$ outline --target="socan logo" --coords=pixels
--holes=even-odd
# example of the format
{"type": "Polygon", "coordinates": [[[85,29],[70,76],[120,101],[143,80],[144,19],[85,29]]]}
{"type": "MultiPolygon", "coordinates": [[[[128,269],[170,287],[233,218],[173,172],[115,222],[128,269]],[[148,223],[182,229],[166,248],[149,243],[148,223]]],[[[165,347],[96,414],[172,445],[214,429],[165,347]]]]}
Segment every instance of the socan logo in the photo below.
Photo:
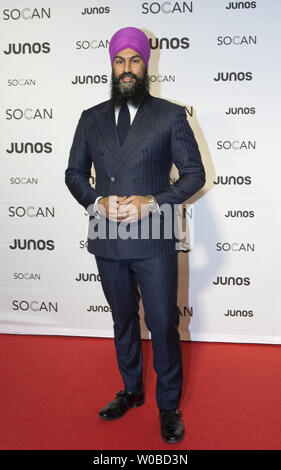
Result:
{"type": "Polygon", "coordinates": [[[32,301],[14,299],[16,300],[12,300],[13,310],[25,311],[29,311],[28,310],[37,312],[40,311],[54,312],[58,312],[58,302],[31,300],[32,301]]]}
{"type": "Polygon", "coordinates": [[[10,20],[19,20],[21,19],[26,20],[43,19],[47,18],[47,19],[51,18],[51,9],[49,8],[45,9],[45,8],[36,9],[38,8],[30,9],[32,8],[24,8],[20,10],[18,9],[13,9],[11,10],[7,9],[3,10],[3,20],[7,21],[10,20]]]}
{"type": "Polygon", "coordinates": [[[183,311],[183,313],[181,310],[179,306],[177,306],[177,312],[180,317],[188,317],[188,316],[192,317],[193,315],[193,306],[187,307],[189,306],[184,306],[183,311]]]}
{"type": "Polygon", "coordinates": [[[29,120],[38,119],[53,119],[53,112],[52,108],[48,109],[45,108],[41,109],[37,108],[38,109],[28,108],[23,109],[17,108],[19,109],[12,109],[10,108],[5,110],[6,118],[8,120],[14,119],[16,120],[25,119],[29,120]]]}
{"type": "Polygon", "coordinates": [[[76,49],[80,50],[81,49],[97,49],[101,48],[105,49],[109,47],[109,45],[110,41],[106,39],[104,40],[100,40],[95,39],[91,40],[87,40],[77,41],[76,44],[76,49]]]}
{"type": "Polygon", "coordinates": [[[217,141],[217,150],[255,150],[256,148],[256,141],[240,141],[236,140],[232,141],[226,140],[228,141],[217,141]]]}
{"type": "Polygon", "coordinates": [[[151,75],[150,74],[149,79],[151,83],[160,82],[160,83],[165,82],[175,82],[176,80],[176,76],[174,75],[151,75]]]}
{"type": "Polygon", "coordinates": [[[15,272],[17,273],[13,273],[13,279],[18,280],[31,280],[40,281],[41,279],[41,274],[39,273],[17,272],[19,273],[15,272]]]}
{"type": "Polygon", "coordinates": [[[36,84],[36,80],[34,79],[25,79],[22,78],[18,79],[8,79],[8,86],[35,86],[36,84]]]}
{"type": "Polygon", "coordinates": [[[161,13],[165,14],[182,13],[192,13],[193,9],[193,1],[188,2],[182,1],[183,2],[173,1],[166,1],[158,2],[152,1],[154,2],[146,2],[142,3],[142,14],[156,14],[161,13]]]}
{"type": "Polygon", "coordinates": [[[10,180],[10,184],[38,184],[38,177],[11,177],[10,180]]]}
{"type": "Polygon", "coordinates": [[[257,43],[257,36],[250,36],[243,35],[245,36],[234,35],[236,36],[221,36],[217,37],[217,45],[227,45],[225,46],[234,45],[256,45],[257,43]]]}
{"type": "Polygon", "coordinates": [[[3,51],[5,55],[12,54],[38,54],[43,53],[45,54],[50,52],[50,43],[48,42],[41,43],[37,42],[34,43],[19,43],[17,44],[13,43],[9,43],[7,48],[8,49],[3,51]]]}
{"type": "Polygon", "coordinates": [[[168,38],[164,38],[149,38],[150,46],[151,49],[167,49],[167,50],[171,49],[175,50],[176,49],[188,49],[190,45],[189,42],[189,38],[185,37],[181,38],[176,37],[168,38]]]}
{"type": "Polygon", "coordinates": [[[225,242],[218,242],[216,245],[216,251],[221,251],[230,252],[228,251],[237,252],[254,252],[255,250],[255,243],[241,242],[231,242],[233,243],[225,242]]]}
{"type": "Polygon", "coordinates": [[[54,218],[55,216],[55,207],[39,206],[38,207],[32,206],[22,207],[24,206],[10,206],[8,209],[8,213],[9,217],[17,217],[21,218],[25,217],[36,218],[54,218]]]}
{"type": "Polygon", "coordinates": [[[193,106],[189,106],[188,108],[188,106],[184,106],[185,109],[187,114],[191,117],[193,117],[194,111],[194,110],[193,106]]]}

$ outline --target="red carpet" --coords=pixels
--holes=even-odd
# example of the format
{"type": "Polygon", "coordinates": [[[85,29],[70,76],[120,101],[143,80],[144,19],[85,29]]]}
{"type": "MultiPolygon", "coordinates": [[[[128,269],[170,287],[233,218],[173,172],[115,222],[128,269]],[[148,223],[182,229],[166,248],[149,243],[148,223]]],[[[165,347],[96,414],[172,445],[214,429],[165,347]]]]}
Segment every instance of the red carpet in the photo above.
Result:
{"type": "Polygon", "coordinates": [[[140,408],[130,410],[122,419],[112,422],[104,422],[97,417],[98,411],[114,398],[115,393],[122,389],[122,381],[118,372],[113,339],[47,336],[0,335],[0,381],[0,449],[87,449],[91,450],[124,449],[155,450],[164,449],[281,449],[281,395],[280,346],[266,345],[182,342],[184,365],[184,387],[180,408],[186,428],[185,439],[179,444],[170,445],[163,442],[160,436],[160,425],[155,398],[155,386],[156,378],[152,365],[152,350],[150,341],[143,341],[144,359],[144,379],[146,386],[146,403],[140,408]]]}

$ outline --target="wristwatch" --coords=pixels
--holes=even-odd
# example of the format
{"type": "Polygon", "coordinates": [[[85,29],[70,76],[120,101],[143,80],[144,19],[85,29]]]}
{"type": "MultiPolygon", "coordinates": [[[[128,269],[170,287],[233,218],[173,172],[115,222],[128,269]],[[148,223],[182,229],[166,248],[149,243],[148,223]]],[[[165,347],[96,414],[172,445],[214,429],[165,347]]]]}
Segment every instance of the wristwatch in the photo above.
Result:
{"type": "Polygon", "coordinates": [[[151,195],[146,196],[150,199],[148,199],[149,208],[149,212],[153,213],[158,211],[158,205],[155,201],[152,195],[151,195]]]}

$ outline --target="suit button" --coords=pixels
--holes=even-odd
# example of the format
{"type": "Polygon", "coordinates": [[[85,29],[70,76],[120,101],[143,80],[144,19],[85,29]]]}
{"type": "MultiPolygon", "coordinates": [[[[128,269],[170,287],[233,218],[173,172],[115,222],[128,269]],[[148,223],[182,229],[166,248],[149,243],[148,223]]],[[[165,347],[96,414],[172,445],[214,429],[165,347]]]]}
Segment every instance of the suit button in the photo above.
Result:
{"type": "Polygon", "coordinates": [[[113,175],[111,178],[111,181],[115,182],[113,181],[115,181],[115,177],[113,175]]]}
{"type": "Polygon", "coordinates": [[[104,154],[105,153],[101,150],[100,149],[99,153],[102,157],[104,154]]]}

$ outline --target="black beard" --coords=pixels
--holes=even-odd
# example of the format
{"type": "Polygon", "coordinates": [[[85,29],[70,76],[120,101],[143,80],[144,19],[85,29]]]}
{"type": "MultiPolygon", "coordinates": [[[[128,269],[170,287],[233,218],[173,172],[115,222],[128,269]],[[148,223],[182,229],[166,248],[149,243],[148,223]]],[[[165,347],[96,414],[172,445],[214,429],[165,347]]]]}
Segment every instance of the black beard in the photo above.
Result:
{"type": "Polygon", "coordinates": [[[145,69],[143,78],[139,78],[134,74],[130,72],[125,72],[116,79],[112,70],[111,85],[111,97],[114,106],[121,106],[129,100],[131,101],[134,106],[138,106],[143,99],[149,92],[149,78],[148,74],[147,69],[145,69]],[[130,88],[126,90],[121,91],[120,80],[127,76],[135,79],[134,85],[130,88]]]}

